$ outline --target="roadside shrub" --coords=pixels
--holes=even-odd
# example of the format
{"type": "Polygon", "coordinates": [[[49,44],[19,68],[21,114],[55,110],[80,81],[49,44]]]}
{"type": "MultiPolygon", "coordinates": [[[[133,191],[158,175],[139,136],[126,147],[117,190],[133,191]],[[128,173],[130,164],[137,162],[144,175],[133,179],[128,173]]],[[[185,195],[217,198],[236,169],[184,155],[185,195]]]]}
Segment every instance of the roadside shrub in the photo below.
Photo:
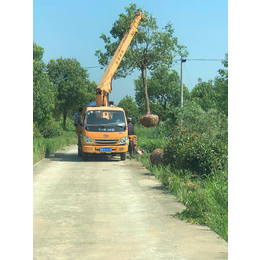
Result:
{"type": "Polygon", "coordinates": [[[58,123],[54,122],[51,123],[46,125],[45,125],[41,131],[42,134],[44,138],[52,138],[60,136],[62,132],[62,130],[59,125],[58,123]]]}
{"type": "Polygon", "coordinates": [[[200,176],[207,175],[214,171],[225,168],[227,164],[227,147],[224,143],[217,139],[208,139],[205,135],[201,135],[197,133],[191,133],[184,131],[176,135],[171,136],[165,144],[164,149],[164,154],[163,161],[165,165],[170,164],[173,169],[188,170],[200,176]]]}
{"type": "Polygon", "coordinates": [[[40,131],[35,125],[34,123],[33,125],[33,137],[36,138],[42,138],[43,136],[40,131]]]}

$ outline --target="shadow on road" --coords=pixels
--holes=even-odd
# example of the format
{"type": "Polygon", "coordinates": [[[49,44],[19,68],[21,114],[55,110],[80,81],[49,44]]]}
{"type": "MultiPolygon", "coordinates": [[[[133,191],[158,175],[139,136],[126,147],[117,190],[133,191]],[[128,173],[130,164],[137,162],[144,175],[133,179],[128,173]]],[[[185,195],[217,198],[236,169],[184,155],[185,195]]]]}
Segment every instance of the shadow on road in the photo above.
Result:
{"type": "MultiPolygon", "coordinates": [[[[83,162],[83,161],[82,157],[78,157],[77,153],[65,153],[59,152],[61,153],[55,153],[45,158],[51,159],[49,160],[54,161],[58,161],[75,162],[83,162]]],[[[121,161],[120,156],[102,155],[90,155],[88,159],[89,160],[85,162],[100,162],[104,161],[108,162],[111,161],[115,162],[116,161],[121,161]]]]}
{"type": "Polygon", "coordinates": [[[161,184],[161,186],[155,186],[150,188],[153,189],[162,191],[162,194],[169,194],[169,192],[168,188],[164,186],[161,184]]]}

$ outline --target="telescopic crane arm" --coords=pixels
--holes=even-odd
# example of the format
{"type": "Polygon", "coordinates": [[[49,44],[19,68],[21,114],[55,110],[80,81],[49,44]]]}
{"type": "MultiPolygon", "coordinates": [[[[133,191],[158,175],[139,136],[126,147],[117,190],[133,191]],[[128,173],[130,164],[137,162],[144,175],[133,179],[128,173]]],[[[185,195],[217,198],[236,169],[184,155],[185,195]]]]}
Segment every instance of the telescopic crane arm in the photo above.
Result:
{"type": "Polygon", "coordinates": [[[124,55],[134,36],[136,32],[138,32],[137,28],[141,20],[145,20],[145,15],[141,12],[137,12],[134,19],[132,21],[120,43],[114,55],[111,60],[102,77],[96,89],[96,106],[108,106],[108,94],[111,93],[112,87],[112,80],[115,73],[124,55]]]}

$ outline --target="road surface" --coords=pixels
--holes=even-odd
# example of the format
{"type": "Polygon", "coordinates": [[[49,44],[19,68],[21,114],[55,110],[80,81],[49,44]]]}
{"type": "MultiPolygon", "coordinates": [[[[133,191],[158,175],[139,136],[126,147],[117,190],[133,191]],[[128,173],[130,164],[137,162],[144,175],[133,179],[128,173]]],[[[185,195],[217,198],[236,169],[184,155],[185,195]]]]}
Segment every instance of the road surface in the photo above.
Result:
{"type": "Polygon", "coordinates": [[[138,162],[134,160],[121,161],[119,157],[93,157],[87,162],[83,162],[77,155],[77,146],[70,146],[37,163],[34,167],[33,187],[34,219],[34,260],[52,259],[57,260],[93,260],[97,259],[114,260],[140,259],[145,260],[187,260],[227,259],[228,244],[215,233],[208,228],[203,226],[190,224],[173,217],[176,212],[180,212],[185,208],[175,197],[167,192],[153,175],[138,162]]]}

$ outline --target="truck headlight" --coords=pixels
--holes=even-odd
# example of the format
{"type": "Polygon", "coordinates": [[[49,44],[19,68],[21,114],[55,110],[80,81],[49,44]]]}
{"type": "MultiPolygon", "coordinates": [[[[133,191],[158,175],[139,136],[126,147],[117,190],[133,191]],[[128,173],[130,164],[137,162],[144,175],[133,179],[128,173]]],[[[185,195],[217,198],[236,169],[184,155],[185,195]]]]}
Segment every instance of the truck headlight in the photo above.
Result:
{"type": "Polygon", "coordinates": [[[128,140],[128,136],[124,136],[126,137],[122,137],[119,142],[119,145],[123,145],[127,144],[128,140]]]}
{"type": "Polygon", "coordinates": [[[93,144],[93,142],[91,138],[90,137],[84,136],[84,142],[88,144],[93,144]]]}

